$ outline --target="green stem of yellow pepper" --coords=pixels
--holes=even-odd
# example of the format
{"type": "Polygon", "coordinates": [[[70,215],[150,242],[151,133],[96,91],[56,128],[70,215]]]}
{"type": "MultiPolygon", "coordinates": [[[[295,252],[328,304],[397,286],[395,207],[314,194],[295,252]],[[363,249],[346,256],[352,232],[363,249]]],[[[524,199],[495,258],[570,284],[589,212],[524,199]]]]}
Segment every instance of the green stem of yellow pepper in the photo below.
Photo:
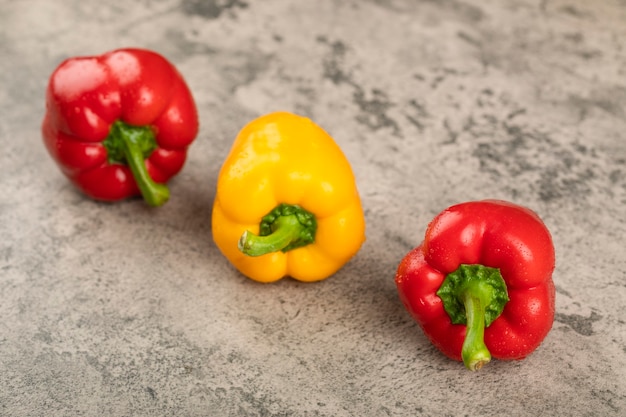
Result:
{"type": "Polygon", "coordinates": [[[296,205],[281,204],[263,217],[260,226],[258,236],[249,231],[245,231],[238,242],[238,247],[241,252],[249,256],[259,256],[279,251],[286,252],[293,249],[307,245],[314,242],[317,223],[313,214],[296,205]]]}

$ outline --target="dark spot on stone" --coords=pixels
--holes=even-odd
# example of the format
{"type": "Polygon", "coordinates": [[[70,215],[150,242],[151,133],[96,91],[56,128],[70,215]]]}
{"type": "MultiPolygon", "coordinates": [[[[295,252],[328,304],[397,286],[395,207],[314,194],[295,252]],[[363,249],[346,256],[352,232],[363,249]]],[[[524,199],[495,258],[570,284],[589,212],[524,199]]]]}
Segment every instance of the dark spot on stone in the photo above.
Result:
{"type": "Polygon", "coordinates": [[[498,180],[504,176],[515,178],[517,184],[528,180],[541,200],[547,202],[570,196],[589,196],[598,190],[592,184],[598,178],[602,169],[597,162],[593,150],[575,143],[568,145],[559,142],[546,133],[529,128],[522,124],[514,124],[509,118],[504,122],[481,117],[472,124],[468,123],[456,134],[473,137],[476,141],[472,155],[478,159],[481,171],[486,172],[498,180]]]}
{"type": "Polygon", "coordinates": [[[409,100],[409,109],[411,112],[411,114],[406,114],[407,120],[415,126],[419,131],[423,131],[425,127],[426,121],[430,116],[430,115],[426,109],[425,104],[419,102],[415,99],[409,100]]]}
{"type": "Polygon", "coordinates": [[[571,294],[563,288],[557,285],[556,286],[556,291],[558,294],[562,294],[566,296],[571,298],[571,294]]]}
{"type": "Polygon", "coordinates": [[[371,90],[371,96],[368,96],[365,89],[356,82],[353,79],[349,72],[344,69],[345,65],[344,61],[348,48],[342,41],[330,41],[324,36],[318,36],[317,41],[330,47],[330,52],[323,62],[323,77],[330,80],[336,85],[347,85],[353,88],[353,100],[357,105],[360,111],[356,118],[358,122],[367,126],[374,131],[384,128],[390,128],[395,136],[402,136],[397,122],[387,115],[387,110],[394,106],[383,91],[375,88],[371,90]]]}
{"type": "Polygon", "coordinates": [[[598,50],[584,50],[586,51],[581,51],[577,52],[577,55],[581,57],[582,59],[586,60],[590,60],[602,57],[602,52],[598,50]]]}
{"type": "Polygon", "coordinates": [[[182,5],[182,10],[189,15],[196,15],[208,19],[218,19],[225,11],[237,8],[244,9],[248,7],[248,3],[241,0],[183,0],[182,5]]]}
{"type": "Polygon", "coordinates": [[[589,16],[589,13],[582,11],[575,7],[570,5],[562,6],[559,10],[564,13],[579,18],[584,18],[589,16]]]}
{"type": "Polygon", "coordinates": [[[332,81],[336,85],[347,83],[351,84],[352,82],[349,75],[342,69],[343,60],[345,56],[347,49],[346,45],[340,41],[336,41],[330,42],[324,35],[317,38],[318,42],[325,44],[330,46],[330,53],[327,58],[323,62],[323,69],[324,67],[323,77],[332,81]]]}
{"type": "Polygon", "coordinates": [[[573,32],[575,33],[565,34],[563,38],[575,44],[579,44],[583,42],[584,38],[582,33],[580,32],[573,32]]]}
{"type": "Polygon", "coordinates": [[[457,35],[460,39],[465,41],[471,45],[479,48],[483,46],[482,45],[480,41],[474,38],[468,34],[462,31],[458,31],[457,35]]]}
{"type": "Polygon", "coordinates": [[[429,2],[441,9],[442,12],[446,12],[447,14],[456,18],[456,19],[472,23],[477,23],[483,20],[485,16],[485,14],[482,9],[476,6],[468,4],[460,0],[425,0],[424,3],[429,2]]]}
{"type": "Polygon", "coordinates": [[[626,112],[623,107],[621,100],[626,95],[626,91],[618,87],[611,92],[596,92],[595,96],[591,97],[584,97],[577,95],[572,95],[568,98],[566,103],[573,113],[578,115],[578,120],[581,122],[585,120],[588,115],[599,109],[600,110],[612,116],[623,118],[626,116],[626,112]]]}
{"type": "Polygon", "coordinates": [[[595,312],[592,312],[589,317],[585,317],[577,314],[567,314],[557,313],[555,316],[555,321],[568,325],[571,328],[577,333],[584,336],[590,336],[594,334],[593,327],[593,323],[600,320],[603,317],[595,312]]]}
{"type": "Polygon", "coordinates": [[[146,387],[146,390],[152,400],[155,400],[156,398],[156,393],[154,389],[150,387],[146,387]]]}
{"type": "Polygon", "coordinates": [[[605,404],[612,409],[617,412],[621,409],[614,404],[614,400],[619,398],[617,394],[613,391],[609,389],[592,389],[591,392],[592,397],[596,398],[604,404],[605,404]]]}
{"type": "Polygon", "coordinates": [[[616,169],[612,171],[611,171],[609,175],[609,179],[611,183],[616,184],[622,182],[626,183],[626,179],[623,171],[619,170],[620,169],[616,169]]]}
{"type": "Polygon", "coordinates": [[[597,176],[591,169],[585,169],[570,176],[566,171],[549,168],[542,171],[538,182],[539,188],[538,192],[541,199],[546,202],[569,195],[587,195],[591,194],[592,190],[588,183],[597,176]]]}
{"type": "Polygon", "coordinates": [[[395,135],[399,135],[399,128],[396,122],[387,115],[387,110],[393,106],[384,92],[377,90],[372,90],[371,98],[367,98],[365,93],[361,88],[357,88],[353,95],[355,102],[361,111],[356,120],[375,131],[384,128],[391,128],[395,135]]]}
{"type": "Polygon", "coordinates": [[[510,120],[520,115],[522,115],[526,114],[526,109],[521,108],[523,109],[518,109],[513,111],[507,115],[507,120],[510,120]]]}

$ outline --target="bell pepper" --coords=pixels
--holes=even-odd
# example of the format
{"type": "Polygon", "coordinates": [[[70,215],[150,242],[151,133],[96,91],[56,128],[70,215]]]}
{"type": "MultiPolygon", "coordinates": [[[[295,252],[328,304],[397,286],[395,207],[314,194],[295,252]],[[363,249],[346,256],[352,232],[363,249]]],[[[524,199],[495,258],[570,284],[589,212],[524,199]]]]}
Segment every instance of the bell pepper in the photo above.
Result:
{"type": "Polygon", "coordinates": [[[399,264],[395,279],[401,301],[432,343],[449,358],[462,361],[469,370],[477,370],[494,358],[508,360],[525,358],[539,346],[552,327],[555,311],[555,288],[552,278],[555,262],[555,251],[550,233],[538,215],[529,209],[504,201],[487,200],[457,204],[443,211],[428,225],[423,242],[407,254],[399,264]]]}
{"type": "Polygon", "coordinates": [[[357,253],[365,239],[365,220],[352,169],[338,145],[323,129],[307,118],[286,112],[275,112],[249,122],[238,134],[222,166],[218,177],[212,217],[212,230],[215,243],[226,258],[244,275],[256,281],[267,283],[289,276],[303,282],[319,281],[332,275],[357,253]]]}
{"type": "Polygon", "coordinates": [[[118,49],[99,56],[75,57],[63,61],[51,75],[46,92],[46,111],[42,126],[43,139],[47,149],[67,178],[87,195],[97,200],[116,201],[141,194],[147,203],[157,207],[169,200],[169,189],[165,183],[182,169],[187,155],[187,149],[198,133],[198,119],[196,107],[190,91],[182,76],[171,63],[157,53],[143,49],[118,49]]]}

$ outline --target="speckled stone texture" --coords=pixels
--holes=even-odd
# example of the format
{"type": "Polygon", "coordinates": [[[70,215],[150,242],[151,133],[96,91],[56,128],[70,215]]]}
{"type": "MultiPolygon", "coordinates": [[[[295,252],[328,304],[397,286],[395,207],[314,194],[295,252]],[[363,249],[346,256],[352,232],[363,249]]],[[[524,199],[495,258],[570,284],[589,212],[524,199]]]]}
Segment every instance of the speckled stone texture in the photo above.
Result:
{"type": "Polygon", "coordinates": [[[160,1],[0,0],[0,235],[0,416],[626,416],[626,3],[622,0],[319,0],[166,0],[160,1]],[[555,326],[539,349],[522,362],[494,361],[475,374],[442,356],[427,340],[399,302],[393,279],[400,258],[421,240],[427,224],[438,212],[457,202],[496,197],[529,206],[543,218],[553,235],[557,253],[555,326]],[[239,129],[251,119],[274,110],[287,110],[311,117],[334,137],[352,163],[366,213],[368,239],[357,256],[329,280],[309,285],[286,279],[271,285],[259,285],[238,274],[218,252],[211,238],[211,209],[219,167],[239,129]],[[65,57],[98,54],[125,45],[155,49],[174,62],[192,88],[200,111],[201,129],[183,172],[170,183],[173,198],[163,207],[151,210],[138,198],[113,205],[94,202],[77,193],[45,152],[40,133],[47,77],[65,57]]]}

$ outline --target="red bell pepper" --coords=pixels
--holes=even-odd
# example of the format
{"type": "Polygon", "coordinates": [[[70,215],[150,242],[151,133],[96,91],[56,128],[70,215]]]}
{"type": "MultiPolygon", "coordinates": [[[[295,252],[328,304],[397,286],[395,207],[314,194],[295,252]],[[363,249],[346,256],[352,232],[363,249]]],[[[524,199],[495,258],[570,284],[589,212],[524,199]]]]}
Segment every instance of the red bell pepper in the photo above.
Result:
{"type": "Polygon", "coordinates": [[[478,370],[493,357],[506,360],[524,358],[538,347],[552,327],[555,311],[555,289],[552,276],[555,265],[555,254],[551,235],[541,219],[531,210],[508,202],[488,200],[458,204],[443,211],[428,226],[423,243],[409,252],[401,261],[395,279],[399,295],[405,307],[434,345],[449,358],[463,361],[469,370],[478,370]]]}
{"type": "Polygon", "coordinates": [[[98,56],[70,58],[61,63],[51,75],[46,94],[46,112],[42,126],[43,140],[50,154],[67,177],[88,196],[98,200],[115,201],[141,194],[149,205],[159,206],[169,199],[169,190],[165,183],[183,168],[188,147],[196,137],[198,130],[197,110],[191,92],[181,75],[171,63],[157,53],[142,49],[120,49],[98,56]]]}

